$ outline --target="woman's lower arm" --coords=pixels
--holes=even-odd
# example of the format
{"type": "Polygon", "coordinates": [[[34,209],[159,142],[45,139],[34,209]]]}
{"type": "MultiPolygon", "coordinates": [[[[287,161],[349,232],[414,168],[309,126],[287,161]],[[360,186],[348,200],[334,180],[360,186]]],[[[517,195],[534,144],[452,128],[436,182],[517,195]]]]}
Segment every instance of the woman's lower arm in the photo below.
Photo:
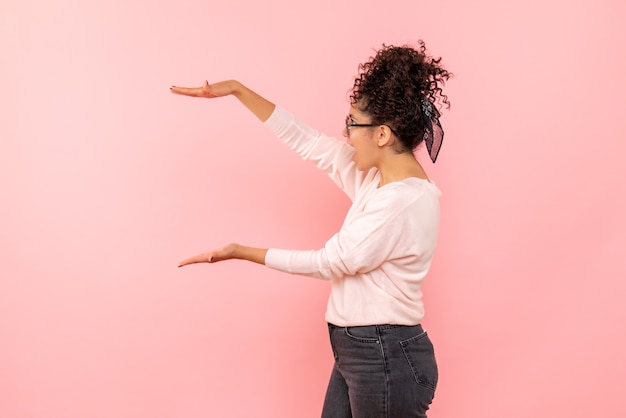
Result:
{"type": "Polygon", "coordinates": [[[272,114],[275,108],[275,104],[266,99],[237,81],[231,79],[232,87],[232,95],[234,96],[243,104],[258,118],[264,123],[272,114]]]}
{"type": "Polygon", "coordinates": [[[232,258],[250,261],[260,264],[265,265],[265,258],[268,250],[266,249],[252,247],[236,244],[235,247],[234,253],[232,258]]]}

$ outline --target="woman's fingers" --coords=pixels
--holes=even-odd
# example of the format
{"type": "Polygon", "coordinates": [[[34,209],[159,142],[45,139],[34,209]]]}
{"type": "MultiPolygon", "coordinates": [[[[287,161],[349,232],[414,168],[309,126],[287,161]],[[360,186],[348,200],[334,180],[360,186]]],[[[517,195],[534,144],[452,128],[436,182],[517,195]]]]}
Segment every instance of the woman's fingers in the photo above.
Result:
{"type": "Polygon", "coordinates": [[[184,87],[172,86],[170,89],[172,93],[182,95],[193,97],[210,97],[210,88],[208,82],[205,81],[204,85],[200,87],[184,87]]]}
{"type": "Polygon", "coordinates": [[[180,267],[191,264],[202,263],[213,263],[234,258],[237,244],[231,243],[220,249],[208,252],[202,253],[184,260],[179,263],[178,267],[180,267]]]}
{"type": "Polygon", "coordinates": [[[211,253],[202,253],[184,260],[179,263],[178,267],[180,267],[191,264],[202,263],[206,263],[213,262],[213,261],[211,253]]]}
{"type": "Polygon", "coordinates": [[[225,96],[233,93],[234,87],[234,81],[224,81],[210,84],[206,80],[201,87],[184,87],[172,86],[170,89],[172,93],[182,95],[193,97],[213,98],[225,96]]]}

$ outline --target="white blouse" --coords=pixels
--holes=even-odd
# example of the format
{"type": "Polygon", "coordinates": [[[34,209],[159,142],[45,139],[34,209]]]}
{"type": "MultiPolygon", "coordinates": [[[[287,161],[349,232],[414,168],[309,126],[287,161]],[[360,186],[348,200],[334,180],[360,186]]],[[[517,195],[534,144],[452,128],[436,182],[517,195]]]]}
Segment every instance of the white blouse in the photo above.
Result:
{"type": "Polygon", "coordinates": [[[281,108],[277,107],[265,123],[280,139],[304,159],[312,162],[329,174],[332,179],[349,197],[353,203],[339,232],[332,236],[321,249],[305,251],[270,249],[265,260],[266,266],[285,272],[331,280],[331,289],[326,312],[326,321],[339,326],[351,326],[385,324],[417,325],[424,316],[421,286],[432,262],[439,229],[439,189],[430,181],[413,177],[378,187],[381,175],[376,168],[365,172],[359,171],[352,160],[353,148],[345,142],[326,136],[309,127],[281,108]]]}

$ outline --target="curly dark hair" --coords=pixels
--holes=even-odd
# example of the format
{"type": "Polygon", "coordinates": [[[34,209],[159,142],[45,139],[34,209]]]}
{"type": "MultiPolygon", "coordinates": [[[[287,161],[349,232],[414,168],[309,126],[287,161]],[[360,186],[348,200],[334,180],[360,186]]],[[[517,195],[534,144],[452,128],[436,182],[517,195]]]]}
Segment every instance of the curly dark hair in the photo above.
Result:
{"type": "Polygon", "coordinates": [[[423,141],[426,123],[422,102],[425,98],[433,104],[432,108],[439,117],[435,104],[441,100],[449,109],[450,103],[447,96],[443,94],[442,87],[452,75],[441,64],[441,58],[433,58],[427,53],[425,43],[420,39],[418,49],[406,45],[401,47],[385,45],[367,62],[359,65],[359,75],[356,77],[350,98],[351,103],[372,118],[371,124],[388,125],[399,139],[403,147],[399,152],[411,152],[423,141]]]}

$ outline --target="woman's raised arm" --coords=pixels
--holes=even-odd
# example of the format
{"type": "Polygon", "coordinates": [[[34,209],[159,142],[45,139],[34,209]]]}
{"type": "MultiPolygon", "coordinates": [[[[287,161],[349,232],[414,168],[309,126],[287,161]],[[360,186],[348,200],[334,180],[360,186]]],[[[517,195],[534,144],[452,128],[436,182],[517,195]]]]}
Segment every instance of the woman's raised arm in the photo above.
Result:
{"type": "Polygon", "coordinates": [[[235,80],[228,80],[210,84],[206,80],[201,87],[182,87],[172,86],[170,89],[172,93],[191,97],[214,98],[230,95],[234,96],[243,104],[259,119],[264,122],[270,117],[275,108],[274,104],[248,88],[241,83],[235,80]]]}

